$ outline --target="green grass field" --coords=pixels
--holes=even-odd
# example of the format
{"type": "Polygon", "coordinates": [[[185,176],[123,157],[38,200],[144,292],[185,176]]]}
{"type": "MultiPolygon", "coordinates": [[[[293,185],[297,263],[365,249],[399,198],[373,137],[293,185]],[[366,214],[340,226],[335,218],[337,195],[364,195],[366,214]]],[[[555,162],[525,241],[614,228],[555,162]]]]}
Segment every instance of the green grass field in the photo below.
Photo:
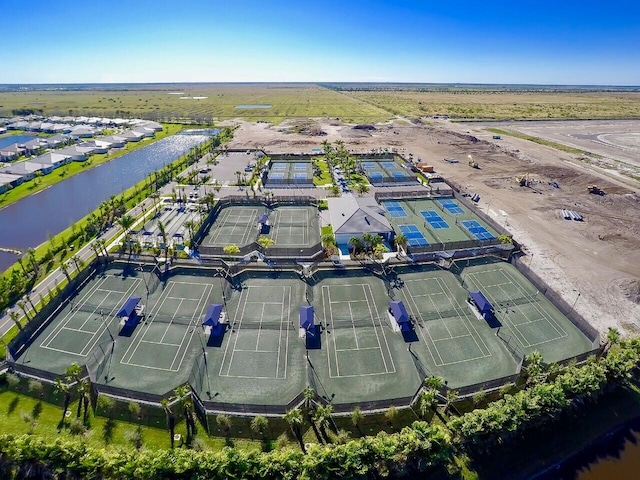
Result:
{"type": "Polygon", "coordinates": [[[149,86],[149,89],[83,91],[54,91],[0,92],[0,115],[11,115],[11,110],[23,108],[41,109],[47,115],[91,115],[112,117],[123,116],[141,116],[147,118],[206,121],[214,118],[220,120],[241,117],[248,120],[260,120],[279,123],[288,118],[309,117],[336,117],[349,122],[384,121],[390,118],[389,112],[361,101],[313,84],[237,84],[203,85],[182,85],[149,86]],[[271,109],[238,109],[234,107],[242,104],[271,104],[271,109]],[[181,99],[182,96],[193,97],[208,97],[200,99],[181,99]],[[171,95],[177,92],[183,91],[184,95],[171,95]]]}

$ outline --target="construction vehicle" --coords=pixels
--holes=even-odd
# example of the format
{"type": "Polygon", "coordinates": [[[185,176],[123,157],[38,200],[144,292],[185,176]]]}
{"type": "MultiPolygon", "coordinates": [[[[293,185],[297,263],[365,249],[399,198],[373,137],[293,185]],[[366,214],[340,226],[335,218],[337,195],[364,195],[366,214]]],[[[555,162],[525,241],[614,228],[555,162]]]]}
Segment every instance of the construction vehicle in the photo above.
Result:
{"type": "Polygon", "coordinates": [[[530,187],[530,184],[529,173],[526,173],[520,176],[516,176],[515,181],[522,187],[530,187]]]}
{"type": "Polygon", "coordinates": [[[468,163],[472,168],[479,169],[479,164],[474,160],[473,159],[471,155],[468,155],[469,161],[468,163]]]}
{"type": "Polygon", "coordinates": [[[592,194],[601,195],[605,195],[605,192],[596,185],[588,185],[587,188],[588,192],[592,194]]]}

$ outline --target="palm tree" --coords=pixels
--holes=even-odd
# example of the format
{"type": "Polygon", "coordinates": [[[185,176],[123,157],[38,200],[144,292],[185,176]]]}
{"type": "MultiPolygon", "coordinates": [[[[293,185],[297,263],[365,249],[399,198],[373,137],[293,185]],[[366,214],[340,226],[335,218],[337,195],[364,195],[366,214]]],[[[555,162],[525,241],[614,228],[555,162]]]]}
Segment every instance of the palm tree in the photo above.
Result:
{"type": "Polygon", "coordinates": [[[444,411],[446,415],[451,407],[455,410],[455,408],[454,404],[459,398],[459,392],[456,390],[448,390],[446,393],[446,401],[444,411]]]}
{"type": "Polygon", "coordinates": [[[165,265],[167,261],[168,251],[168,243],[167,238],[166,229],[162,221],[159,220],[157,226],[162,238],[164,251],[165,265]]]}
{"type": "Polygon", "coordinates": [[[395,244],[398,249],[398,251],[401,247],[403,250],[407,250],[406,249],[408,242],[407,236],[401,233],[397,235],[396,235],[394,240],[395,244]]]}
{"type": "Polygon", "coordinates": [[[196,426],[193,413],[193,404],[191,394],[191,389],[187,384],[174,389],[174,393],[180,401],[182,405],[187,427],[187,437],[186,441],[187,445],[191,445],[193,437],[196,433],[196,426]]]}
{"type": "Polygon", "coordinates": [[[60,269],[70,283],[71,279],[69,273],[69,268],[67,263],[66,262],[62,262],[60,265],[60,269]]]}
{"type": "Polygon", "coordinates": [[[241,180],[242,172],[238,171],[235,171],[234,174],[237,178],[237,185],[239,185],[241,184],[241,180]]]}
{"type": "Polygon", "coordinates": [[[54,389],[55,393],[59,394],[64,395],[63,406],[63,411],[62,418],[60,422],[60,426],[64,425],[64,420],[66,416],[71,399],[69,387],[61,378],[57,378],[54,385],[54,389]]]}
{"type": "Polygon", "coordinates": [[[394,423],[398,416],[398,411],[396,407],[395,406],[391,406],[386,410],[385,414],[385,418],[391,427],[393,427],[394,423]]]}
{"type": "Polygon", "coordinates": [[[129,215],[122,215],[118,220],[118,222],[123,230],[124,230],[125,240],[125,245],[128,245],[129,241],[129,233],[130,229],[134,223],[135,221],[133,217],[129,215]]]}
{"type": "Polygon", "coordinates": [[[189,242],[191,243],[195,234],[195,232],[197,225],[195,221],[189,220],[184,223],[184,226],[188,229],[189,235],[189,242]]]}
{"type": "Polygon", "coordinates": [[[358,431],[361,436],[362,434],[362,430],[361,432],[360,426],[364,418],[364,417],[360,408],[359,407],[355,407],[351,414],[351,420],[353,425],[355,426],[358,431]]]}
{"type": "Polygon", "coordinates": [[[369,192],[369,187],[367,184],[363,183],[358,183],[355,188],[359,196],[361,196],[369,192]]]}
{"type": "Polygon", "coordinates": [[[10,317],[13,322],[14,322],[20,331],[23,328],[19,320],[20,319],[20,315],[16,312],[14,311],[10,311],[9,314],[10,317]]]}
{"type": "Polygon", "coordinates": [[[74,254],[70,259],[74,264],[76,268],[77,271],[79,272],[83,264],[83,262],[77,254],[74,254]]]}
{"type": "Polygon", "coordinates": [[[276,242],[272,239],[268,237],[264,236],[260,236],[257,240],[257,242],[262,248],[266,250],[267,249],[275,243],[276,242]]]}
{"type": "Polygon", "coordinates": [[[317,424],[321,434],[325,442],[329,442],[329,437],[327,433],[327,428],[331,426],[332,415],[333,411],[333,407],[330,403],[326,405],[317,405],[313,417],[313,421],[317,424]]]}
{"type": "Polygon", "coordinates": [[[269,424],[267,418],[261,415],[257,415],[251,420],[250,425],[251,430],[255,433],[259,435],[264,438],[265,433],[268,428],[269,424]]]}
{"type": "Polygon", "coordinates": [[[29,322],[30,318],[27,311],[26,305],[24,301],[18,301],[17,304],[19,308],[23,311],[24,315],[29,322]]]}
{"type": "Polygon", "coordinates": [[[429,388],[433,389],[437,391],[441,390],[444,386],[444,380],[442,377],[436,376],[432,376],[425,378],[424,383],[427,388],[429,388]]]}
{"type": "Polygon", "coordinates": [[[358,251],[364,250],[363,249],[364,245],[362,240],[358,237],[353,237],[348,241],[349,245],[353,247],[353,251],[354,255],[356,255],[358,251]]]}
{"type": "Polygon", "coordinates": [[[291,430],[299,444],[301,449],[303,453],[306,453],[306,449],[304,443],[302,435],[302,427],[304,422],[301,410],[297,407],[286,412],[284,416],[284,420],[289,424],[291,430]]]}
{"type": "Polygon", "coordinates": [[[164,411],[166,416],[167,424],[170,434],[170,443],[172,450],[174,447],[175,422],[175,417],[172,411],[169,399],[163,398],[160,403],[161,406],[164,411]]]}
{"type": "Polygon", "coordinates": [[[420,397],[418,406],[420,417],[425,420],[429,410],[433,410],[437,404],[437,389],[429,388],[424,391],[420,397]]]}

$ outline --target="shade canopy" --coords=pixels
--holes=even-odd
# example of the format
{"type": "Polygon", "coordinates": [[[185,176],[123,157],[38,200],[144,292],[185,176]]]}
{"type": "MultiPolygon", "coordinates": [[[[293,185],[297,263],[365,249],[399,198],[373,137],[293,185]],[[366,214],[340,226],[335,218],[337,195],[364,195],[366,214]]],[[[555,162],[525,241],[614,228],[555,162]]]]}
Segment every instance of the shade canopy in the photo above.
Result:
{"type": "Polygon", "coordinates": [[[211,304],[208,308],[203,320],[202,325],[207,326],[216,327],[219,323],[220,317],[222,312],[223,306],[222,304],[211,304]]]}
{"type": "Polygon", "coordinates": [[[117,315],[120,317],[130,317],[135,310],[136,307],[140,301],[142,297],[130,297],[124,304],[119,311],[117,315]]]}
{"type": "Polygon", "coordinates": [[[470,297],[477,307],[479,311],[482,315],[489,313],[493,310],[493,307],[483,294],[482,292],[478,291],[470,291],[469,294],[470,297]]]}
{"type": "Polygon", "coordinates": [[[309,329],[314,326],[314,306],[300,306],[300,328],[309,329]]]}
{"type": "Polygon", "coordinates": [[[261,214],[258,219],[258,223],[263,224],[263,225],[267,223],[268,219],[268,215],[266,214],[261,214]]]}
{"type": "Polygon", "coordinates": [[[409,316],[405,307],[402,301],[391,301],[390,306],[391,312],[394,317],[399,325],[404,324],[408,324],[410,320],[409,316]]]}

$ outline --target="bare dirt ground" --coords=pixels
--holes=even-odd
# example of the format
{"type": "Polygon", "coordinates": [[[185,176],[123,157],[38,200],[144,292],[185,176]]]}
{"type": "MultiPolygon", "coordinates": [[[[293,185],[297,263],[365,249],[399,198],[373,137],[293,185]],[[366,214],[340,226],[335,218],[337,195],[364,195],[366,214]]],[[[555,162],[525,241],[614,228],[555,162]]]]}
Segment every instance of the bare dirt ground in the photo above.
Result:
{"type": "Polygon", "coordinates": [[[318,126],[327,135],[317,136],[289,133],[286,123],[276,126],[238,121],[230,122],[240,125],[231,146],[235,148],[262,148],[269,152],[308,153],[321,146],[322,141],[344,141],[348,149],[358,153],[379,148],[395,148],[407,157],[411,154],[434,166],[437,172],[457,183],[470,193],[478,193],[481,197],[478,207],[488,213],[512,232],[516,240],[525,246],[528,264],[588,320],[601,331],[614,326],[627,333],[640,333],[640,191],[633,181],[622,179],[599,168],[581,163],[576,156],[524,140],[509,137],[494,141],[482,125],[469,125],[440,121],[424,126],[415,126],[405,122],[376,124],[374,130],[357,130],[336,120],[318,119],[318,126]],[[559,211],[564,208],[575,210],[584,216],[585,222],[565,221],[559,211]],[[517,186],[514,176],[529,173],[533,182],[531,188],[517,186]],[[585,187],[590,184],[597,184],[607,192],[606,196],[590,195],[585,187]],[[467,154],[480,163],[479,171],[467,166],[467,154]],[[444,157],[457,157],[461,162],[453,165],[443,161],[444,157]],[[558,182],[560,189],[549,185],[550,181],[558,182]]]}

